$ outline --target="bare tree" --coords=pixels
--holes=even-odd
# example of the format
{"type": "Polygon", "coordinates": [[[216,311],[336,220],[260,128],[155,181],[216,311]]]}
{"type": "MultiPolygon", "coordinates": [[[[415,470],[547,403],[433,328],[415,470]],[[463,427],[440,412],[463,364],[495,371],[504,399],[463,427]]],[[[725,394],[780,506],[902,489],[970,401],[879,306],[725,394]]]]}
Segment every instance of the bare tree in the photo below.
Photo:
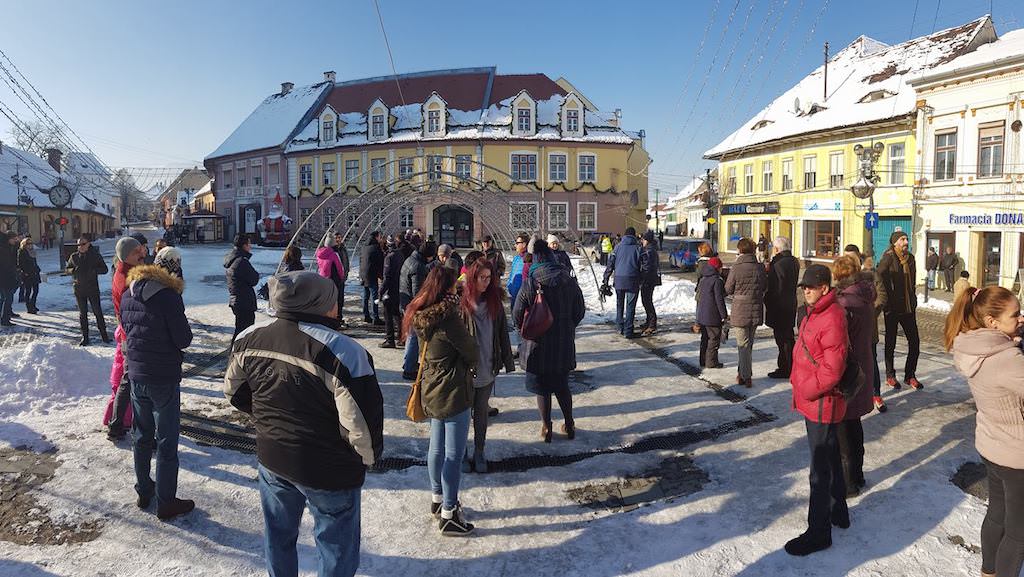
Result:
{"type": "Polygon", "coordinates": [[[46,159],[46,149],[57,149],[66,154],[69,150],[67,145],[62,141],[60,133],[40,121],[26,121],[20,126],[12,126],[9,132],[16,147],[46,159]]]}

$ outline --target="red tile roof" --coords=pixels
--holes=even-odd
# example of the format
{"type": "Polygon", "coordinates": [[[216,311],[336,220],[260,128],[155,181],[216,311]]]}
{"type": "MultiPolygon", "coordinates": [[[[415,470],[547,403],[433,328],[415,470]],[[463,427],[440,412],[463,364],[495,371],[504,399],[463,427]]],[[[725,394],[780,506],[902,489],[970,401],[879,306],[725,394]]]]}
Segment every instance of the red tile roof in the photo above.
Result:
{"type": "Polygon", "coordinates": [[[520,91],[525,89],[534,100],[543,100],[550,99],[554,94],[565,95],[566,91],[544,74],[525,74],[521,75],[500,75],[495,77],[488,106],[517,95],[520,91]]]}

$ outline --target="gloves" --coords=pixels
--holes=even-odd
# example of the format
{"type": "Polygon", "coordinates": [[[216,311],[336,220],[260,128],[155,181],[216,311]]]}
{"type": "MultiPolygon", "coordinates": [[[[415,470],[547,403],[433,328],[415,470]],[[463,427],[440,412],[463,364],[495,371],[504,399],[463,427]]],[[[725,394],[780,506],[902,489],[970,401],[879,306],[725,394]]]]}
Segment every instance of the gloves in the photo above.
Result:
{"type": "Polygon", "coordinates": [[[603,283],[599,289],[599,294],[605,296],[612,296],[613,292],[611,287],[607,283],[603,283]]]}

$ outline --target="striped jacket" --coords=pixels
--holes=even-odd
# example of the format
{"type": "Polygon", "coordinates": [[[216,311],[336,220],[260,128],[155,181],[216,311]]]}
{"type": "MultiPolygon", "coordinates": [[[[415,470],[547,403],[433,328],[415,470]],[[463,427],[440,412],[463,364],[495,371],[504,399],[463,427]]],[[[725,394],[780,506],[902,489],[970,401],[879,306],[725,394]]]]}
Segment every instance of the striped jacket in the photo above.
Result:
{"type": "Polygon", "coordinates": [[[336,321],[312,315],[279,312],[277,318],[254,325],[239,334],[234,343],[225,376],[225,393],[233,406],[254,416],[257,433],[257,455],[260,463],[275,474],[300,485],[323,490],[355,489],[363,484],[366,470],[381,455],[383,444],[383,400],[370,354],[354,340],[335,331],[336,321]]]}

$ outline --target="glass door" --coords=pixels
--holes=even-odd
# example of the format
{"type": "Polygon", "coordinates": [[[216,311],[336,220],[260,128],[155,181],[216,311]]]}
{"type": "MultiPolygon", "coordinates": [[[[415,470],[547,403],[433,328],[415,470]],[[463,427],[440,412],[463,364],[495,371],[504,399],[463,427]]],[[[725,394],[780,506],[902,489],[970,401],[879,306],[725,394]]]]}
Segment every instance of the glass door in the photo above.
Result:
{"type": "Polygon", "coordinates": [[[996,232],[984,232],[982,236],[982,258],[983,282],[981,286],[998,285],[1000,278],[1000,248],[1001,234],[996,232]]]}

